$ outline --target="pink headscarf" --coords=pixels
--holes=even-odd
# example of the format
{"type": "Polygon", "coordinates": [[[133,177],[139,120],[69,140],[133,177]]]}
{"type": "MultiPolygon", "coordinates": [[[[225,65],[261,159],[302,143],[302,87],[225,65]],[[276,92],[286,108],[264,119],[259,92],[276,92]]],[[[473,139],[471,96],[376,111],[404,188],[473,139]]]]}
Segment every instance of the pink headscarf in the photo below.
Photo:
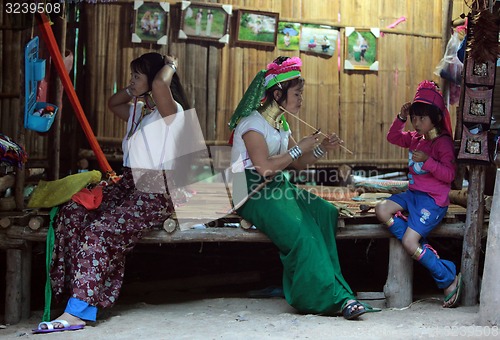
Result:
{"type": "Polygon", "coordinates": [[[275,61],[279,59],[277,59],[271,63],[267,65],[265,77],[264,84],[266,90],[270,88],[279,83],[287,81],[301,76],[301,70],[302,62],[299,57],[292,57],[287,59],[280,64],[275,61]]]}
{"type": "Polygon", "coordinates": [[[443,126],[446,133],[453,137],[452,132],[451,120],[449,112],[444,102],[443,96],[434,82],[425,80],[418,85],[416,93],[413,102],[420,102],[436,106],[438,108],[442,111],[443,115],[443,126]]]}

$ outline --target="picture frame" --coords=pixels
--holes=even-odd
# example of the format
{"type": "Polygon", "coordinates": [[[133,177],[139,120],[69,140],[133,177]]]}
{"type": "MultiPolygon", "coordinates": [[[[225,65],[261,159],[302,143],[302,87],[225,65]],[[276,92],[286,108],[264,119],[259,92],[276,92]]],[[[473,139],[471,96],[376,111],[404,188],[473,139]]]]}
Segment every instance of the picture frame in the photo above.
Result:
{"type": "Polygon", "coordinates": [[[279,21],[278,26],[277,47],[281,50],[298,51],[300,46],[300,40],[301,24],[299,23],[283,21],[279,21]]]}
{"type": "Polygon", "coordinates": [[[275,47],[276,45],[278,29],[279,13],[275,12],[270,12],[246,10],[240,9],[238,11],[236,23],[236,32],[234,42],[238,45],[250,45],[275,47]]]}
{"type": "Polygon", "coordinates": [[[168,20],[168,16],[170,9],[170,4],[167,2],[156,2],[134,1],[134,10],[135,14],[134,17],[133,30],[131,40],[134,43],[153,43],[161,45],[166,45],[168,41],[167,34],[167,30],[169,22],[168,20]]]}
{"type": "Polygon", "coordinates": [[[229,28],[230,16],[232,16],[232,5],[212,4],[192,2],[190,1],[181,1],[181,10],[180,27],[178,35],[178,39],[207,41],[225,44],[229,43],[229,28]]]}
{"type": "Polygon", "coordinates": [[[304,24],[301,26],[300,45],[300,51],[307,53],[322,55],[327,56],[332,56],[337,48],[340,47],[339,36],[339,29],[333,26],[314,24],[304,24]]]}
{"type": "Polygon", "coordinates": [[[344,69],[347,70],[378,71],[378,39],[380,36],[380,28],[361,29],[353,27],[345,27],[344,69]]]}

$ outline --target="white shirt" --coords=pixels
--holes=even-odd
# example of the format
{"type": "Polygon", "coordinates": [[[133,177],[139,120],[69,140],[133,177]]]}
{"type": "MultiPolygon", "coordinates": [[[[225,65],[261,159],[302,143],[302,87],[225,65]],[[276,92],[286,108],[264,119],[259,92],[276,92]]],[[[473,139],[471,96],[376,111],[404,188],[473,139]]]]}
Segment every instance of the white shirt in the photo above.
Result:
{"type": "Polygon", "coordinates": [[[176,148],[176,138],[182,130],[184,119],[184,111],[181,105],[177,102],[177,114],[163,118],[157,109],[153,110],[152,112],[141,119],[141,111],[144,103],[139,101],[135,107],[136,111],[134,116],[134,106],[131,106],[129,118],[127,124],[127,135],[122,142],[122,148],[124,153],[123,160],[123,165],[126,167],[157,170],[171,170],[173,166],[172,163],[176,156],[175,152],[176,148]],[[132,135],[128,136],[130,131],[135,131],[132,135]]]}
{"type": "Polygon", "coordinates": [[[248,116],[241,119],[234,131],[233,144],[231,155],[232,173],[242,172],[246,169],[256,169],[251,161],[242,137],[246,133],[250,131],[255,131],[261,134],[264,138],[266,142],[270,156],[272,156],[286,153],[288,149],[288,144],[291,131],[277,130],[268,123],[258,111],[254,111],[248,116]]]}

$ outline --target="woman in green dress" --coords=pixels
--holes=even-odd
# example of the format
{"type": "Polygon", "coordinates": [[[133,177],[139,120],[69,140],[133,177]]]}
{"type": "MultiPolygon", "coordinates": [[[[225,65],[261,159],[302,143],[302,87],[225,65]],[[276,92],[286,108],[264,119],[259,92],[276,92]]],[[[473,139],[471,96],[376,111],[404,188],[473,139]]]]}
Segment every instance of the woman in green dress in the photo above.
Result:
{"type": "Polygon", "coordinates": [[[341,312],[346,319],[356,319],[367,311],[365,306],[358,302],[341,272],[335,237],[338,215],[338,210],[332,204],[317,196],[299,188],[288,181],[282,171],[287,168],[304,169],[313,164],[327,152],[343,143],[336,134],[329,135],[320,141],[317,133],[305,137],[297,143],[292,136],[285,118],[287,113],[297,114],[301,107],[303,98],[304,80],[301,76],[301,58],[278,57],[257,75],[239,104],[229,124],[234,131],[232,137],[233,199],[239,215],[267,235],[278,248],[283,266],[283,289],[286,301],[300,312],[333,315],[341,312]]]}

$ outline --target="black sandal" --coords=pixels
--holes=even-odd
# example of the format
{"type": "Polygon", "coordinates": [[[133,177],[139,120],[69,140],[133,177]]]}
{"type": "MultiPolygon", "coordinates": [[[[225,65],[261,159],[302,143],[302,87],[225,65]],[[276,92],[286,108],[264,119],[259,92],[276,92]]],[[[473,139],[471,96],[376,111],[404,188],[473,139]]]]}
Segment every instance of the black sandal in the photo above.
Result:
{"type": "Polygon", "coordinates": [[[355,300],[355,301],[352,302],[346,305],[345,306],[342,310],[343,317],[348,320],[353,320],[366,313],[367,311],[364,305],[359,302],[355,300]]]}

